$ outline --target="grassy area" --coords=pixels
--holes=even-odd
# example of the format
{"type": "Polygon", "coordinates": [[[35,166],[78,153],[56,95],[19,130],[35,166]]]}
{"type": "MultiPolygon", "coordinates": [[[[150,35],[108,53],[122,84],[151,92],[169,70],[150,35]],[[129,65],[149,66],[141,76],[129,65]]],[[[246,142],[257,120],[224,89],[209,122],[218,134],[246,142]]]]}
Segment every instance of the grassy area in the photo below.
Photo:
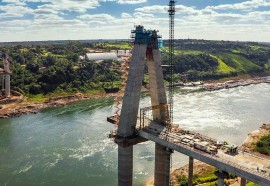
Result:
{"type": "MultiPolygon", "coordinates": [[[[54,92],[49,94],[43,95],[44,94],[31,95],[27,95],[27,102],[33,102],[42,103],[46,101],[47,99],[55,97],[62,97],[67,96],[74,95],[82,92],[70,92],[63,91],[59,92],[54,92]]],[[[101,90],[89,90],[85,92],[83,92],[81,93],[87,96],[94,96],[101,95],[105,93],[103,89],[101,90]]]]}
{"type": "Polygon", "coordinates": [[[259,70],[260,68],[259,66],[253,63],[242,56],[236,54],[232,54],[224,53],[218,56],[220,57],[218,58],[222,59],[223,62],[227,64],[226,65],[231,67],[235,69],[238,72],[249,72],[259,70]]]}
{"type": "Polygon", "coordinates": [[[28,95],[27,100],[29,102],[36,102],[40,103],[44,102],[47,98],[42,94],[38,94],[36,95],[28,95]]]}
{"type": "Polygon", "coordinates": [[[239,55],[231,54],[229,54],[229,57],[236,63],[240,64],[245,71],[248,72],[255,70],[253,69],[257,69],[261,68],[259,66],[255,64],[243,57],[239,55]]]}
{"type": "MultiPolygon", "coordinates": [[[[210,166],[204,166],[203,171],[198,174],[194,174],[193,179],[193,185],[204,184],[209,186],[214,185],[215,185],[218,178],[215,173],[217,170],[217,168],[210,166]]],[[[188,181],[188,180],[187,176],[183,175],[178,175],[177,180],[177,184],[175,185],[180,185],[182,186],[187,185],[188,181]]]]}
{"type": "Polygon", "coordinates": [[[128,49],[132,48],[131,47],[130,43],[126,42],[112,43],[108,42],[110,43],[105,43],[106,45],[106,47],[111,48],[115,48],[123,50],[128,49]]]}
{"type": "Polygon", "coordinates": [[[235,69],[227,65],[223,60],[218,57],[211,54],[211,57],[216,58],[218,61],[219,65],[217,69],[217,73],[220,74],[230,74],[230,73],[235,71],[235,69]]]}
{"type": "MultiPolygon", "coordinates": [[[[204,53],[202,51],[194,50],[182,50],[176,49],[174,51],[176,56],[177,55],[186,55],[191,54],[196,55],[204,53]]],[[[168,47],[164,47],[160,50],[164,52],[169,52],[169,48],[168,47]]]]}
{"type": "Polygon", "coordinates": [[[247,186],[261,186],[259,184],[255,184],[255,183],[248,181],[246,185],[247,186]]]}
{"type": "Polygon", "coordinates": [[[262,48],[261,46],[253,45],[249,47],[253,50],[258,50],[262,48]]]}

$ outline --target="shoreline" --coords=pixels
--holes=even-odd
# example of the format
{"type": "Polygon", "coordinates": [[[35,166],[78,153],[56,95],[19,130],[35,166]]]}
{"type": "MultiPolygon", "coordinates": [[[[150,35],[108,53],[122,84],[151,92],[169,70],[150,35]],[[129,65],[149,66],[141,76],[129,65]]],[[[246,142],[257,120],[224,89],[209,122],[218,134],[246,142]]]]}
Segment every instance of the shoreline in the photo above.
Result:
{"type": "Polygon", "coordinates": [[[45,109],[49,108],[53,108],[62,107],[68,104],[81,101],[95,99],[114,97],[118,96],[121,93],[110,93],[106,94],[106,93],[92,95],[88,95],[80,93],[75,93],[77,94],[66,96],[61,96],[49,98],[45,101],[40,103],[38,102],[29,102],[25,100],[22,100],[18,102],[13,102],[9,104],[5,104],[1,105],[0,112],[0,119],[4,119],[18,117],[22,115],[32,114],[36,114],[45,109]]]}
{"type": "MultiPolygon", "coordinates": [[[[4,104],[0,105],[0,119],[18,117],[22,115],[29,114],[35,114],[46,108],[52,108],[61,107],[67,105],[67,104],[85,100],[94,99],[113,97],[117,96],[121,94],[120,92],[114,93],[104,93],[106,92],[98,94],[90,95],[79,93],[73,95],[48,98],[46,101],[40,103],[38,102],[29,102],[24,99],[18,100],[8,104],[4,104]]],[[[248,77],[242,78],[244,77],[231,78],[231,80],[218,80],[208,81],[202,85],[202,90],[207,91],[211,91],[223,89],[234,88],[240,86],[247,86],[253,84],[270,83],[270,76],[266,76],[264,77],[248,77]]],[[[197,86],[196,84],[191,86],[197,86]]]]}
{"type": "Polygon", "coordinates": [[[263,77],[255,77],[251,78],[237,79],[233,79],[225,81],[223,81],[209,82],[202,85],[202,88],[203,90],[212,91],[223,89],[235,88],[241,86],[246,86],[254,84],[269,83],[270,85],[270,76],[267,76],[263,77]]]}

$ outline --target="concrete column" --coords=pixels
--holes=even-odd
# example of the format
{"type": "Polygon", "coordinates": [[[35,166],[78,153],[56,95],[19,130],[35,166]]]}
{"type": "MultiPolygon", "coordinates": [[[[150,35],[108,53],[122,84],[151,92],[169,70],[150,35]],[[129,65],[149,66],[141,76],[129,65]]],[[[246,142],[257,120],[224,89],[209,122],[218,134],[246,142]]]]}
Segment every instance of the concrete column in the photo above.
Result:
{"type": "Polygon", "coordinates": [[[133,47],[133,52],[129,66],[129,70],[128,77],[126,85],[125,93],[124,94],[122,106],[120,118],[117,134],[122,137],[126,137],[130,136],[134,134],[134,130],[136,125],[140,99],[142,82],[143,78],[145,64],[146,48],[146,44],[135,44],[134,49],[133,47]]]}
{"type": "Polygon", "coordinates": [[[218,186],[224,186],[224,178],[223,171],[221,170],[219,170],[218,179],[218,186]]]}
{"type": "Polygon", "coordinates": [[[10,97],[11,96],[10,93],[10,76],[11,75],[7,74],[5,76],[5,95],[6,97],[10,97]]]}
{"type": "Polygon", "coordinates": [[[133,174],[133,146],[125,147],[118,145],[118,185],[121,186],[132,186],[133,174]]]}
{"type": "Polygon", "coordinates": [[[167,151],[166,151],[165,147],[162,146],[156,143],[155,146],[155,168],[154,181],[154,185],[157,186],[169,186],[170,180],[170,169],[171,153],[167,151]]]}
{"type": "MultiPolygon", "coordinates": [[[[148,59],[147,61],[148,71],[149,81],[149,85],[151,101],[152,106],[163,104],[165,105],[167,102],[166,98],[166,94],[164,84],[163,74],[161,65],[160,52],[158,49],[153,49],[153,58],[148,59]]],[[[153,119],[163,121],[165,121],[166,115],[165,111],[160,109],[157,109],[153,110],[153,119]]]]}
{"type": "Polygon", "coordinates": [[[192,186],[193,180],[193,173],[194,159],[193,157],[189,157],[189,169],[188,182],[188,186],[192,186]]]}
{"type": "Polygon", "coordinates": [[[240,186],[246,186],[246,179],[245,178],[241,178],[240,186]]]}

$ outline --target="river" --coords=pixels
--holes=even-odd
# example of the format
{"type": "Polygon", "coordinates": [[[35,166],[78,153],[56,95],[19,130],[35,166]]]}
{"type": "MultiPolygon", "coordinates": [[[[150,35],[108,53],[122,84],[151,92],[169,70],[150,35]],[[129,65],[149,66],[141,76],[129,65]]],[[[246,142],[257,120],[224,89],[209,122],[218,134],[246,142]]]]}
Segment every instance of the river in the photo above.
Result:
{"type": "MultiPolygon", "coordinates": [[[[40,113],[22,116],[18,118],[4,119],[0,119],[0,185],[17,186],[29,186],[44,185],[57,186],[61,185],[70,186],[78,185],[83,186],[112,186],[117,185],[117,147],[111,140],[107,138],[107,133],[115,127],[106,122],[106,117],[113,114],[113,99],[108,98],[104,99],[92,100],[74,103],[61,108],[46,109],[40,113]]],[[[260,84],[209,92],[199,92],[188,90],[177,89],[174,98],[174,122],[180,124],[183,128],[200,132],[206,135],[240,145],[246,137],[248,133],[259,128],[264,123],[270,122],[270,84],[260,84]]],[[[145,181],[153,176],[154,158],[154,145],[151,141],[134,146],[134,185],[142,185],[145,181]]],[[[176,152],[173,155],[173,166],[177,167],[187,163],[187,157],[176,152]]],[[[141,101],[141,106],[148,106],[150,103],[149,96],[143,95],[141,101]]]]}

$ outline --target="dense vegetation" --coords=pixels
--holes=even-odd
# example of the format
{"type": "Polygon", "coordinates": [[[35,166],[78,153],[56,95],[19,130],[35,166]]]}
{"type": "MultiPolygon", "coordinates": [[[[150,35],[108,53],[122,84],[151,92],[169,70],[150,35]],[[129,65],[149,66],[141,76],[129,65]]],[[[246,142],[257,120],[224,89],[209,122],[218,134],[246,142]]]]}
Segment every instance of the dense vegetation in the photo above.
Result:
{"type": "MultiPolygon", "coordinates": [[[[94,50],[108,51],[112,49],[126,49],[130,48],[129,42],[94,42],[70,41],[68,42],[56,42],[51,43],[47,42],[29,43],[8,43],[0,44],[0,51],[8,53],[11,64],[12,75],[11,82],[12,88],[26,94],[46,94],[54,92],[71,92],[95,90],[102,90],[103,87],[108,87],[119,86],[121,79],[121,75],[118,69],[120,65],[118,61],[107,60],[100,63],[90,61],[80,60],[80,56],[84,56],[87,51],[94,50]]],[[[270,68],[270,46],[265,44],[237,42],[211,41],[198,40],[176,40],[175,61],[174,72],[175,70],[175,81],[190,81],[216,79],[244,74],[269,72],[270,68]]],[[[168,64],[168,47],[162,48],[162,60],[164,64],[168,64]]],[[[168,68],[164,68],[165,79],[168,80],[168,68]]],[[[2,61],[0,58],[0,67],[2,67],[2,61]]]]}
{"type": "MultiPolygon", "coordinates": [[[[108,67],[113,66],[114,61],[110,60],[105,61],[102,63],[89,62],[80,60],[79,56],[84,56],[86,52],[92,49],[97,50],[104,50],[106,43],[70,42],[66,44],[48,45],[41,45],[25,46],[21,45],[0,47],[0,51],[8,53],[12,72],[11,84],[12,88],[26,94],[45,94],[53,92],[61,92],[63,91],[72,92],[94,90],[101,89],[105,86],[108,86],[108,82],[116,81],[120,81],[120,72],[114,71],[108,67]]],[[[107,50],[116,48],[114,47],[106,46],[107,50]]],[[[0,59],[0,66],[4,65],[0,59]]]]}
{"type": "MultiPolygon", "coordinates": [[[[270,72],[270,45],[256,43],[254,42],[241,42],[219,41],[191,40],[176,40],[175,45],[176,50],[175,55],[175,67],[174,71],[178,74],[181,74],[180,78],[176,76],[176,80],[189,80],[193,81],[202,80],[217,79],[227,77],[236,76],[244,74],[254,74],[266,72],[270,72]]],[[[167,55],[168,48],[164,47],[163,50],[165,54],[163,57],[164,62],[168,63],[167,59],[167,55]]]]}
{"type": "Polygon", "coordinates": [[[270,133],[269,135],[263,136],[256,144],[255,150],[260,153],[270,156],[270,133]]]}

